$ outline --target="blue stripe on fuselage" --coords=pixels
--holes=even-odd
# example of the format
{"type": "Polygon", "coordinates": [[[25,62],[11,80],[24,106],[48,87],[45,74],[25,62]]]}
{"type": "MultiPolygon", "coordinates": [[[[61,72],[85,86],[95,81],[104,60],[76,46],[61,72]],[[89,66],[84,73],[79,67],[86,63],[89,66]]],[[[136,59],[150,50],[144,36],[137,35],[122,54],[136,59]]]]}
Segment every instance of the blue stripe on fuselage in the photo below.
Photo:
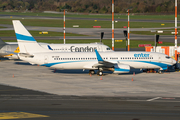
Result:
{"type": "MultiPolygon", "coordinates": [[[[164,63],[155,62],[145,61],[135,61],[133,60],[129,61],[131,60],[127,61],[128,62],[140,62],[154,65],[161,67],[164,71],[165,70],[167,69],[167,66],[172,66],[164,63]]],[[[43,64],[40,66],[45,66],[50,67],[54,65],[61,64],[69,63],[78,62],[86,62],[89,60],[85,61],[69,61],[59,62],[51,63],[43,64]]],[[[121,62],[121,61],[120,60],[120,62],[121,62]]]]}
{"type": "Polygon", "coordinates": [[[156,65],[162,68],[163,68],[163,70],[166,70],[167,69],[167,66],[172,66],[164,63],[155,62],[149,61],[136,61],[139,62],[146,63],[156,65]],[[166,69],[165,69],[165,68],[166,68],[166,69]]]}
{"type": "Polygon", "coordinates": [[[52,63],[42,64],[41,66],[51,67],[58,64],[70,63],[77,62],[87,62],[85,61],[67,61],[65,62],[60,62],[52,63]]]}
{"type": "Polygon", "coordinates": [[[114,68],[114,71],[120,71],[129,72],[131,70],[129,69],[124,69],[118,68],[114,68]]]}

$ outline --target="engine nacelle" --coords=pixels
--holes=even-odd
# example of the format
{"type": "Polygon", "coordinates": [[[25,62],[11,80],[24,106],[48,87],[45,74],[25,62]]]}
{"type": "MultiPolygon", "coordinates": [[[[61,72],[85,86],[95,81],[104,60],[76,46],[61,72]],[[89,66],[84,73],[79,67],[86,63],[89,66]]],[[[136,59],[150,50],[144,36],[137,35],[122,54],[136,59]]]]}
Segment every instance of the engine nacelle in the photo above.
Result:
{"type": "Polygon", "coordinates": [[[123,64],[119,63],[115,65],[114,68],[114,72],[112,73],[129,73],[130,69],[130,66],[126,64],[123,64]]]}

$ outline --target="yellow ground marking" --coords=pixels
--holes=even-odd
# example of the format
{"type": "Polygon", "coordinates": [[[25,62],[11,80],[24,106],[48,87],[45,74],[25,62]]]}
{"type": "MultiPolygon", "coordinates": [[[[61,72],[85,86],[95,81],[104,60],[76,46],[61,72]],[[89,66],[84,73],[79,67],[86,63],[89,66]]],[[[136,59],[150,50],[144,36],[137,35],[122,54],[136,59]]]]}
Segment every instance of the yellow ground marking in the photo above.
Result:
{"type": "Polygon", "coordinates": [[[123,42],[123,40],[115,40],[115,42],[123,42]]]}
{"type": "Polygon", "coordinates": [[[22,112],[9,112],[7,113],[0,113],[0,120],[9,119],[16,119],[29,118],[45,117],[49,117],[49,116],[37,114],[22,112]]]}
{"type": "Polygon", "coordinates": [[[48,32],[39,32],[39,34],[48,34],[48,32]]]}

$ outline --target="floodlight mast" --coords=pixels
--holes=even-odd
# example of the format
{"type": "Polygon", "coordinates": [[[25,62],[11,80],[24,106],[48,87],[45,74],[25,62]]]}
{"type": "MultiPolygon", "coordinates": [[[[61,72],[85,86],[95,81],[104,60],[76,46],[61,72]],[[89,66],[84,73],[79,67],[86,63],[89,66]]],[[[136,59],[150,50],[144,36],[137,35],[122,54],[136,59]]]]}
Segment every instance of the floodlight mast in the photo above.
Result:
{"type": "Polygon", "coordinates": [[[65,8],[64,10],[64,29],[63,27],[64,33],[64,45],[66,43],[65,36],[65,8]]]}
{"type": "Polygon", "coordinates": [[[129,26],[130,28],[129,17],[129,8],[127,12],[128,12],[128,51],[130,51],[130,36],[129,31],[130,33],[130,29],[129,26]]]}
{"type": "Polygon", "coordinates": [[[175,59],[177,62],[177,0],[175,0],[175,59]]]}
{"type": "Polygon", "coordinates": [[[112,50],[114,50],[114,0],[112,0],[112,50]]]}

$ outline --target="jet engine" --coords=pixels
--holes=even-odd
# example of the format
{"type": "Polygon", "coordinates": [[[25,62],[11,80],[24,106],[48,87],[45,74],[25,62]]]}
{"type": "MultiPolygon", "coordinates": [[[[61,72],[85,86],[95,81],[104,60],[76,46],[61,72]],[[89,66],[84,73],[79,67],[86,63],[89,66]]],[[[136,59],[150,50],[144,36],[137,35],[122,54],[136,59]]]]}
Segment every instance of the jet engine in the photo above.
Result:
{"type": "Polygon", "coordinates": [[[113,73],[129,73],[130,69],[130,66],[126,64],[119,63],[115,65],[114,66],[113,72],[114,71],[113,73]]]}

